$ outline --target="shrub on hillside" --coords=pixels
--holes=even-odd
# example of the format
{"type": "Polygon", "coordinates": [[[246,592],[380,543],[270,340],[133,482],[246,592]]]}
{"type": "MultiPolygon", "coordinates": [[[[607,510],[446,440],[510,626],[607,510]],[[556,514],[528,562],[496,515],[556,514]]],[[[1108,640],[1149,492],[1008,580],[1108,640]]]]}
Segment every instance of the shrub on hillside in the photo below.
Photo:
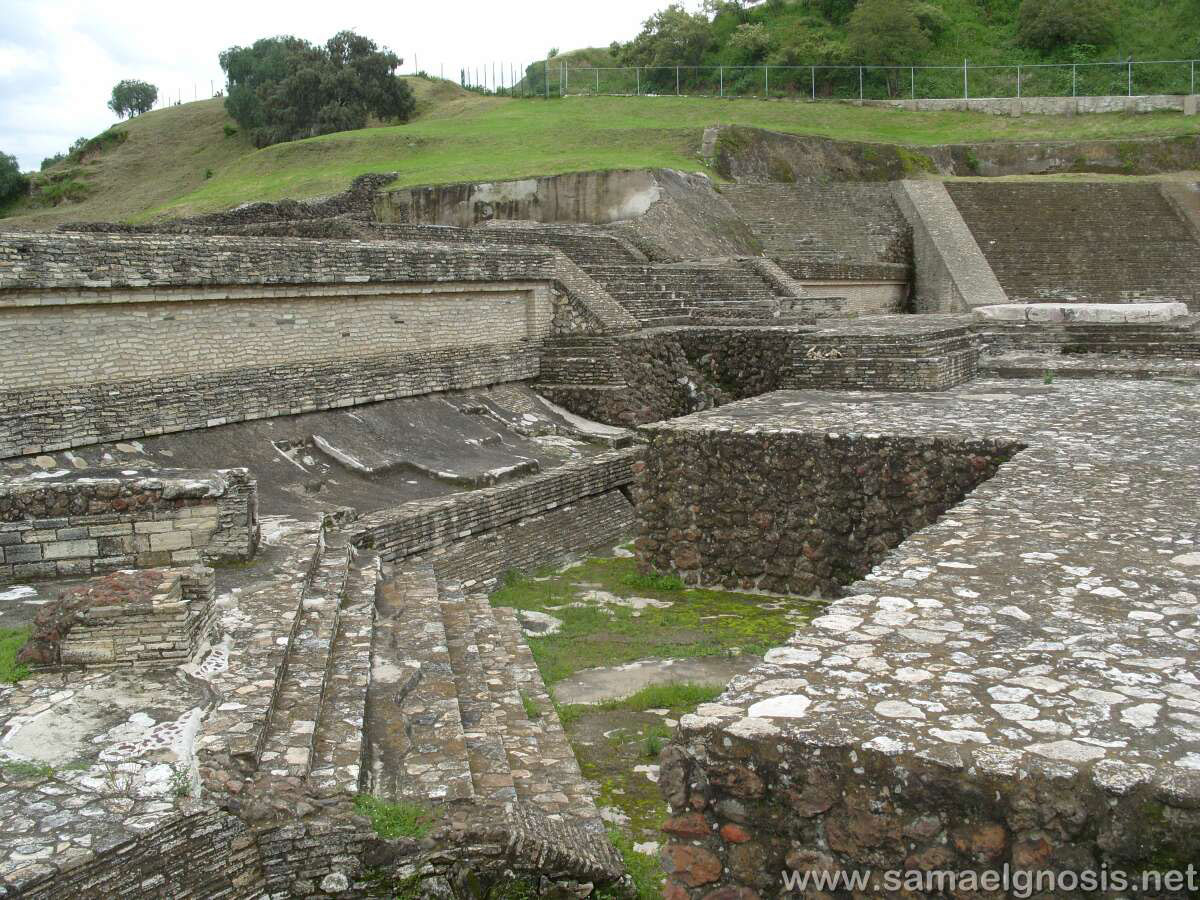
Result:
{"type": "Polygon", "coordinates": [[[227,97],[225,105],[231,117],[250,133],[256,146],[262,147],[279,142],[365,127],[371,115],[380,119],[406,121],[415,110],[415,99],[409,86],[394,74],[403,61],[388,49],[378,47],[374,41],[349,31],[340,32],[321,47],[291,36],[261,39],[249,47],[234,46],[220,53],[220,63],[227,76],[227,97]]]}
{"type": "Polygon", "coordinates": [[[17,160],[14,156],[0,152],[0,206],[4,206],[23,195],[28,189],[28,179],[21,171],[17,160]]]}
{"type": "Polygon", "coordinates": [[[1118,10],[1113,0],[1022,0],[1018,20],[1018,39],[1023,46],[1046,52],[1086,44],[1101,46],[1107,44],[1113,37],[1118,10]]]}
{"type": "Polygon", "coordinates": [[[121,118],[127,118],[144,113],[152,109],[158,97],[158,87],[143,81],[127,79],[121,81],[113,87],[111,97],[107,104],[109,108],[121,118]]]}

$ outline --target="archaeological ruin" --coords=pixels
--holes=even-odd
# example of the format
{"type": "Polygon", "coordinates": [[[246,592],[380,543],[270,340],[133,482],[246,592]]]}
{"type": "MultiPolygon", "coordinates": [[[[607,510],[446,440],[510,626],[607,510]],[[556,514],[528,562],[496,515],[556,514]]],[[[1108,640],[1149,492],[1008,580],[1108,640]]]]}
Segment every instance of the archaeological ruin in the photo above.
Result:
{"type": "Polygon", "coordinates": [[[931,890],[885,891],[886,871],[1160,872],[1200,864],[1200,452],[1194,439],[1200,377],[1200,185],[1184,181],[921,179],[806,170],[811,140],[712,133],[705,140],[728,183],[666,169],[395,189],[388,174],[361,176],[343,196],[247,206],[194,219],[147,225],[88,223],[0,235],[0,625],[31,630],[16,658],[29,675],[0,688],[0,891],[6,898],[484,896],[501,882],[525,878],[545,897],[623,896],[630,888],[596,782],[578,762],[517,610],[488,601],[509,572],[535,572],[630,542],[642,572],[699,587],[821,600],[820,613],[680,721],[651,771],[670,809],[658,851],[670,900],[852,895],[789,887],[783,874],[872,872],[859,896],[951,896],[931,890]],[[419,805],[435,822],[424,838],[382,835],[363,814],[361,797],[419,805]]]}

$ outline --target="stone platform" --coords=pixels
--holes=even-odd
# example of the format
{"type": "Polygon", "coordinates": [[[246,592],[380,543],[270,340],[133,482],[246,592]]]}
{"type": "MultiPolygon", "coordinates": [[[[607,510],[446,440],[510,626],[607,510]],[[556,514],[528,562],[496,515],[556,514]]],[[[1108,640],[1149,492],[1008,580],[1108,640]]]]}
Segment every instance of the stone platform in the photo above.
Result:
{"type": "MultiPolygon", "coordinates": [[[[794,435],[858,442],[885,438],[934,452],[942,442],[998,441],[1023,448],[940,519],[908,536],[786,646],[770,651],[757,669],[733,681],[724,696],[687,717],[664,757],[661,781],[673,811],[664,861],[672,877],[667,896],[777,896],[781,871],[872,871],[877,882],[886,870],[1043,870],[1060,873],[1183,869],[1200,859],[1200,543],[1195,514],[1200,495],[1200,452],[1190,432],[1199,407],[1194,382],[1072,380],[1046,385],[992,379],[925,396],[780,392],[696,415],[659,428],[747,436],[765,484],[777,476],[775,448],[794,435]]],[[[642,482],[642,504],[656,486],[642,482]]]]}

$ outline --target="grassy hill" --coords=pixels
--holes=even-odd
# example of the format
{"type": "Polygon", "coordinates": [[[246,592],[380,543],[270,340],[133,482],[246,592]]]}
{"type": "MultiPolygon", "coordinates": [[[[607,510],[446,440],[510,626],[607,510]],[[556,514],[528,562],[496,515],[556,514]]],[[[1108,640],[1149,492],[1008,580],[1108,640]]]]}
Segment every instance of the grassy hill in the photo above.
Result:
{"type": "Polygon", "coordinates": [[[501,179],[596,169],[661,166],[696,171],[705,168],[696,155],[705,126],[736,124],[843,139],[922,145],[968,141],[1138,137],[1200,134],[1200,118],[1170,114],[1008,118],[961,112],[910,112],[836,104],[652,97],[607,97],[543,100],[488,97],[468,92],[449,82],[411,79],[418,96],[418,116],[407,125],[366,128],[255,150],[241,134],[226,136],[224,127],[230,124],[220,100],[202,101],[148,113],[120,126],[129,136],[76,168],[89,193],[82,201],[37,209],[26,202],[11,211],[3,226],[42,228],[66,221],[97,220],[143,221],[209,212],[250,201],[319,196],[343,190],[354,176],[368,172],[397,171],[401,185],[484,179],[501,179]]]}

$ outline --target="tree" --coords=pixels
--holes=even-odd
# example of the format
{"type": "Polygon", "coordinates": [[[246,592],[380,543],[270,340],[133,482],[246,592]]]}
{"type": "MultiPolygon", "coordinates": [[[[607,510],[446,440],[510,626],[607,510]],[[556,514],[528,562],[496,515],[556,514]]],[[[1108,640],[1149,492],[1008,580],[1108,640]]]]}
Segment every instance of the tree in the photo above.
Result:
{"type": "Polygon", "coordinates": [[[121,81],[113,87],[111,97],[107,104],[109,108],[121,118],[127,118],[144,113],[152,109],[158,97],[158,87],[143,81],[126,79],[121,81]]]}
{"type": "Polygon", "coordinates": [[[931,41],[912,4],[901,0],[862,0],[850,16],[848,38],[850,51],[860,62],[870,65],[890,65],[911,64],[928,51],[931,41]]]}
{"type": "Polygon", "coordinates": [[[251,136],[257,146],[364,127],[371,116],[381,119],[407,121],[416,107],[411,88],[394,74],[403,60],[370,39],[350,31],[342,31],[321,46],[290,36],[261,39],[249,47],[234,46],[220,53],[219,61],[227,77],[226,110],[251,136]]]}
{"type": "Polygon", "coordinates": [[[28,190],[28,179],[21,171],[17,160],[14,156],[0,152],[0,206],[4,206],[21,196],[28,190]]]}
{"type": "Polygon", "coordinates": [[[621,65],[652,66],[678,66],[699,65],[712,40],[711,26],[706,16],[699,13],[690,13],[680,4],[675,2],[645,21],[642,32],[631,42],[622,46],[620,56],[621,65]]]}
{"type": "Polygon", "coordinates": [[[1112,41],[1117,10],[1114,0],[1022,0],[1018,18],[1018,40],[1024,46],[1046,52],[1050,52],[1078,45],[1102,46],[1112,41]]]}

